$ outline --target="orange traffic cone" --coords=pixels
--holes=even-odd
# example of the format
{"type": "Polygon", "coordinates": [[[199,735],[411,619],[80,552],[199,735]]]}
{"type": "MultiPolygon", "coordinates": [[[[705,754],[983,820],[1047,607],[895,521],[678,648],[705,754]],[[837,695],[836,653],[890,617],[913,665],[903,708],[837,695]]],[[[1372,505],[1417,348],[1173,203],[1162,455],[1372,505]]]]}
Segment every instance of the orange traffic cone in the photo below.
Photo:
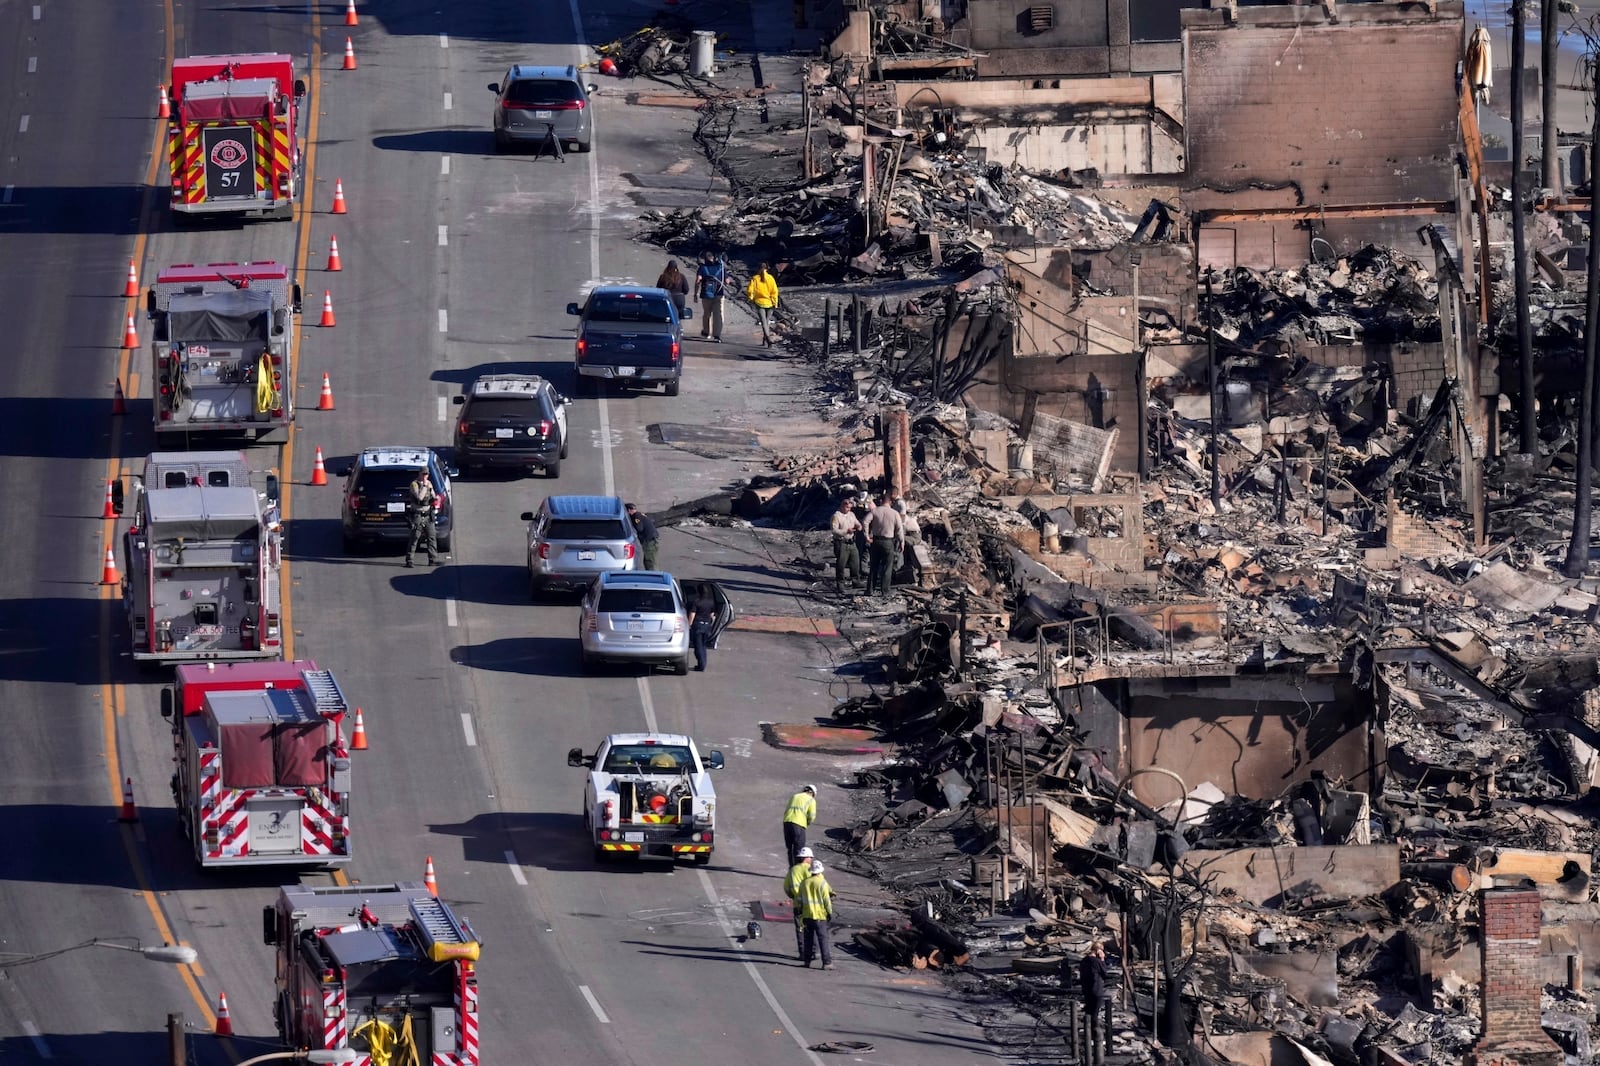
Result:
{"type": "Polygon", "coordinates": [[[233,1036],[233,1030],[225,993],[219,992],[214,1033],[218,1036],[229,1037],[233,1036]]]}
{"type": "Polygon", "coordinates": [[[329,375],[326,371],[323,376],[321,390],[317,407],[318,411],[335,411],[335,405],[329,375]]]}
{"type": "Polygon", "coordinates": [[[364,723],[364,719],[361,708],[356,707],[355,723],[352,735],[351,744],[352,750],[367,750],[368,744],[364,723]]]}
{"type": "Polygon", "coordinates": [[[138,280],[135,261],[130,259],[128,267],[128,272],[125,284],[124,297],[137,297],[139,293],[138,284],[138,280]]]}
{"type": "Polygon", "coordinates": [[[337,272],[342,270],[342,264],[339,253],[336,236],[330,236],[330,246],[326,270],[330,272],[337,272]]]}
{"type": "Polygon", "coordinates": [[[126,414],[126,401],[119,378],[114,383],[114,391],[112,413],[113,416],[126,414]]]}
{"type": "Polygon", "coordinates": [[[135,350],[140,346],[136,330],[134,316],[131,312],[126,318],[125,333],[122,346],[125,350],[135,350]]]}
{"type": "Polygon", "coordinates": [[[433,861],[430,855],[426,858],[424,884],[431,896],[438,897],[438,886],[433,861]]]}
{"type": "Polygon", "coordinates": [[[324,486],[328,484],[328,478],[321,449],[319,445],[315,451],[314,466],[310,482],[311,486],[324,486]]]}
{"type": "Polygon", "coordinates": [[[107,519],[113,519],[117,517],[113,497],[113,481],[108,479],[105,495],[102,518],[107,519]]]}
{"type": "Polygon", "coordinates": [[[125,779],[125,784],[119,820],[124,823],[130,823],[139,821],[134,799],[131,777],[125,779]]]}
{"type": "Polygon", "coordinates": [[[159,95],[158,118],[166,119],[171,117],[171,111],[169,99],[167,92],[166,86],[163,85],[158,87],[159,95]]]}
{"type": "Polygon", "coordinates": [[[335,193],[331,213],[334,214],[347,214],[347,206],[342,187],[342,179],[336,179],[335,193]]]}
{"type": "Polygon", "coordinates": [[[358,25],[358,19],[355,0],[349,0],[345,16],[345,25],[353,27],[358,25]]]}
{"type": "MultiPolygon", "coordinates": [[[[319,325],[322,327],[335,327],[336,323],[331,298],[331,291],[325,290],[325,298],[321,317],[319,325]]],[[[130,329],[132,319],[130,315],[130,329]]]]}
{"type": "Polygon", "coordinates": [[[342,69],[347,70],[353,70],[357,69],[357,65],[356,58],[354,53],[352,39],[347,37],[342,69]]]}
{"type": "Polygon", "coordinates": [[[109,545],[106,550],[102,573],[101,584],[110,586],[120,584],[120,579],[114,557],[113,550],[109,545]]]}

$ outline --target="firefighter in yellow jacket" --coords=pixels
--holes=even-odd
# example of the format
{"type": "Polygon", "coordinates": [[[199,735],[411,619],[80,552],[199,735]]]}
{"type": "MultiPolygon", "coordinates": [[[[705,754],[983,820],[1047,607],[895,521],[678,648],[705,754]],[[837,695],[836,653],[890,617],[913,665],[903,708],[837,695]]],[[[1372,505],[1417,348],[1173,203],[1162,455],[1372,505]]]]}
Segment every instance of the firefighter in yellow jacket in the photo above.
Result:
{"type": "Polygon", "coordinates": [[[784,881],[785,894],[793,903],[793,914],[798,956],[804,959],[804,921],[802,901],[802,888],[805,881],[809,876],[813,853],[809,847],[801,847],[799,851],[799,861],[792,865],[784,881]]]}
{"type": "Polygon", "coordinates": [[[763,345],[770,348],[774,313],[779,301],[779,293],[777,284],[770,270],[768,263],[762,261],[758,270],[749,280],[746,291],[747,298],[756,309],[758,322],[763,333],[763,345]]]}
{"type": "Polygon", "coordinates": [[[783,820],[783,833],[790,866],[799,862],[800,852],[806,845],[806,830],[816,819],[816,786],[807,784],[790,798],[783,820]]]}
{"type": "Polygon", "coordinates": [[[801,956],[803,965],[809,967],[814,956],[820,955],[822,970],[832,970],[829,922],[833,916],[833,891],[823,875],[823,863],[813,860],[810,866],[810,874],[801,886],[801,901],[805,930],[801,956]]]}

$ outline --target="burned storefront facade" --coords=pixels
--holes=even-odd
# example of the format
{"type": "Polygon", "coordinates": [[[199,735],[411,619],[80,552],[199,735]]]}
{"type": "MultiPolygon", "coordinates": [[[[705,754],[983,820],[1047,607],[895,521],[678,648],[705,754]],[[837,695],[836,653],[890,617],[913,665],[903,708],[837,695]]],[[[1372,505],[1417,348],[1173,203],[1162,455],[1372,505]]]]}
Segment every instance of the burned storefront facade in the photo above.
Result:
{"type": "MultiPolygon", "coordinates": [[[[813,3],[822,58],[800,63],[798,102],[759,133],[737,114],[722,120],[750,141],[719,156],[737,193],[728,209],[653,213],[646,235],[678,253],[728,247],[779,270],[791,351],[817,366],[820,409],[841,441],[830,453],[779,456],[771,472],[711,507],[793,546],[796,574],[828,575],[827,516],[841,497],[888,488],[916,522],[890,607],[812,589],[857,653],[847,700],[769,729],[769,739],[833,729],[893,747],[880,764],[840,766],[863,802],[834,863],[875,876],[908,917],[859,929],[856,949],[888,966],[951,968],[955,988],[1007,992],[1049,1037],[1058,1061],[1082,1061],[1081,1028],[1058,974],[1097,938],[1118,946],[1113,1050],[1130,1062],[1418,1063],[1586,1061],[1595,1015],[1584,990],[1596,977],[1593,796],[1600,774],[1600,582],[1555,574],[1572,515],[1572,428],[1552,404],[1543,453],[1510,460],[1504,321],[1512,304],[1504,196],[1481,164],[1471,88],[1458,74],[1470,28],[1462,4],[1232,5],[1188,9],[1112,1],[1077,9],[997,0],[813,3]],[[1491,973],[1507,967],[1535,975],[1507,1015],[1491,973]]],[[[1552,311],[1537,320],[1569,366],[1577,319],[1552,311]]],[[[1549,249],[1571,239],[1571,213],[1537,228],[1549,249]]],[[[1553,294],[1572,282],[1551,250],[1540,275],[1553,294]]],[[[1544,363],[1544,393],[1560,396],[1556,360],[1544,363]]]]}

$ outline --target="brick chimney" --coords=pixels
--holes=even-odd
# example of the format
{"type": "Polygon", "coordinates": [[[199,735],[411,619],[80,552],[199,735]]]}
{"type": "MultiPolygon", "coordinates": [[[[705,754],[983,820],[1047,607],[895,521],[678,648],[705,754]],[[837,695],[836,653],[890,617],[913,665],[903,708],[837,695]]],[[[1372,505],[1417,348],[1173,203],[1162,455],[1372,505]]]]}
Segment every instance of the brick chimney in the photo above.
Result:
{"type": "Polygon", "coordinates": [[[1467,1059],[1468,1066],[1562,1066],[1565,1054],[1542,1029],[1541,995],[1544,986],[1541,974],[1541,900],[1536,888],[1493,888],[1481,891],[1481,989],[1483,1028],[1480,1039],[1467,1059]]]}

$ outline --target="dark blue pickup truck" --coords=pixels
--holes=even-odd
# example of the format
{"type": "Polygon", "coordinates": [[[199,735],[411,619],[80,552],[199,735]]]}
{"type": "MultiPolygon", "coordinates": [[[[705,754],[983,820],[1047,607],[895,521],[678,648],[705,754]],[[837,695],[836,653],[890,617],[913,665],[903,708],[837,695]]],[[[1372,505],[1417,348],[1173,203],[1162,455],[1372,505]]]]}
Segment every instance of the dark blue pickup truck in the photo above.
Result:
{"type": "Polygon", "coordinates": [[[686,308],[681,319],[669,294],[663,289],[642,286],[604,285],[593,288],[584,304],[568,303],[567,314],[580,316],[575,347],[575,365],[579,392],[587,392],[607,381],[643,385],[663,384],[666,396],[678,395],[682,373],[681,324],[693,314],[686,308]]]}

